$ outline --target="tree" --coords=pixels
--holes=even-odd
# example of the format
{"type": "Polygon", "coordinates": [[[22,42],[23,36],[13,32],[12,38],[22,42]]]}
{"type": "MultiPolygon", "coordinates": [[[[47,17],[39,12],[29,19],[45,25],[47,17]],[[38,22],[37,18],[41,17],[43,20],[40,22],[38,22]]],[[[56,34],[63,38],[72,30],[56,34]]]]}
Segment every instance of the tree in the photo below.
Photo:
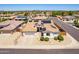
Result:
{"type": "Polygon", "coordinates": [[[44,12],[45,17],[46,16],[46,12],[44,12]]]}
{"type": "Polygon", "coordinates": [[[24,13],[24,16],[28,16],[29,14],[28,13],[24,13]]]}
{"type": "Polygon", "coordinates": [[[73,12],[71,11],[67,12],[70,14],[68,15],[73,15],[73,12]]]}
{"type": "Polygon", "coordinates": [[[62,16],[64,16],[64,12],[62,12],[62,16]]]}
{"type": "Polygon", "coordinates": [[[79,27],[79,20],[77,19],[78,20],[74,20],[74,25],[77,27],[79,27]]]}
{"type": "Polygon", "coordinates": [[[52,11],[52,16],[56,16],[57,14],[57,12],[56,11],[52,11]]]}
{"type": "Polygon", "coordinates": [[[75,26],[78,22],[77,20],[74,20],[74,21],[75,26]]]}

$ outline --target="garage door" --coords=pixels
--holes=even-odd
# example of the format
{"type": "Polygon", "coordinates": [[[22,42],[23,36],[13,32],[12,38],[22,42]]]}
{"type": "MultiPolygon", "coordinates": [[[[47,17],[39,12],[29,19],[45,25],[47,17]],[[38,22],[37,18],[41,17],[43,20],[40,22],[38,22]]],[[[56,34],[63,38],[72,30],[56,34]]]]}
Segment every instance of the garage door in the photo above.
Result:
{"type": "Polygon", "coordinates": [[[29,40],[35,39],[35,33],[33,32],[25,32],[24,34],[23,32],[23,36],[27,39],[31,39],[29,40]]]}

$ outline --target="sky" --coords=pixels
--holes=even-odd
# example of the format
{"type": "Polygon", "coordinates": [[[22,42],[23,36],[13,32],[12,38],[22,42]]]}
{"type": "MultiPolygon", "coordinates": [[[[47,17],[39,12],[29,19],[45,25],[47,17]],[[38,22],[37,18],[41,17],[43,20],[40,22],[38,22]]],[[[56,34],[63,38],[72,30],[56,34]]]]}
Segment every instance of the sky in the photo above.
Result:
{"type": "Polygon", "coordinates": [[[0,4],[0,11],[19,11],[32,10],[79,10],[79,4],[0,4]]]}

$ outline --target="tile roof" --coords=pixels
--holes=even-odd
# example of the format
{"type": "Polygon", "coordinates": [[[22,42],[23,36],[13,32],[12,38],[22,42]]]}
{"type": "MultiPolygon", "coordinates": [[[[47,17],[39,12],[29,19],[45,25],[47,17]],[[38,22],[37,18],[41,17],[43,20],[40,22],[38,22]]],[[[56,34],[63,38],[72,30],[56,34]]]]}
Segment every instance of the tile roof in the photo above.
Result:
{"type": "Polygon", "coordinates": [[[0,29],[0,30],[4,31],[2,30],[13,30],[25,21],[19,21],[11,20],[10,23],[11,24],[7,26],[0,29]]]}
{"type": "Polygon", "coordinates": [[[34,27],[35,26],[35,22],[28,22],[22,30],[24,32],[28,32],[37,31],[37,29],[38,28],[34,27]]]}
{"type": "Polygon", "coordinates": [[[46,31],[49,32],[58,32],[59,31],[57,27],[55,25],[51,24],[44,24],[44,26],[46,29],[45,33],[46,31]]]}

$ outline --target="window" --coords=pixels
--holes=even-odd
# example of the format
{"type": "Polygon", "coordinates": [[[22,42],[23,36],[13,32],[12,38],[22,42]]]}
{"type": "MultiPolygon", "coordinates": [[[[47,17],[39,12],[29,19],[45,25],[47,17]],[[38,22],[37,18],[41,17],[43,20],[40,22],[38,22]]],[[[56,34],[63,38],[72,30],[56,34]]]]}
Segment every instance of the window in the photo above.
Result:
{"type": "Polygon", "coordinates": [[[50,33],[45,34],[48,36],[50,36],[50,33]]]}
{"type": "Polygon", "coordinates": [[[43,32],[42,34],[41,32],[41,36],[44,36],[43,32]]]}

